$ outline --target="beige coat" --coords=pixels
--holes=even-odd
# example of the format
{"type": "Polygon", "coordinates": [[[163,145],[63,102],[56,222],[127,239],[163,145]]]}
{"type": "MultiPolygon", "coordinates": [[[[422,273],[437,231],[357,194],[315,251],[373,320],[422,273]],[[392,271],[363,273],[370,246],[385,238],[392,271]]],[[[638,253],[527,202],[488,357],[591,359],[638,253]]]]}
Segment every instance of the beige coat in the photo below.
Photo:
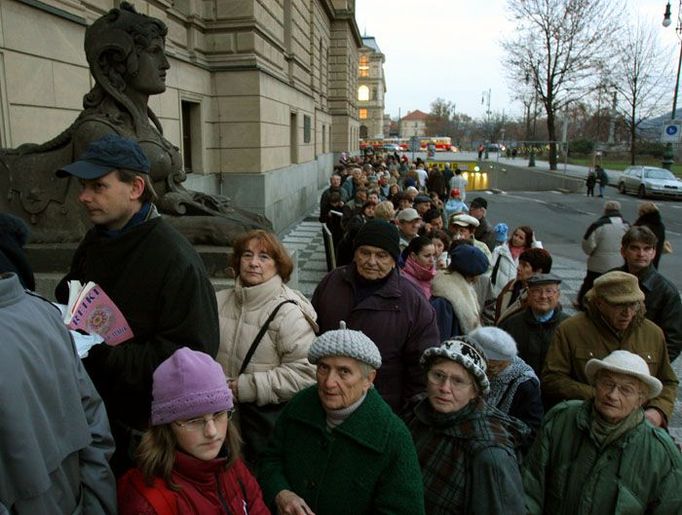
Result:
{"type": "Polygon", "coordinates": [[[283,304],[265,334],[244,373],[238,378],[238,395],[241,402],[255,402],[259,405],[280,403],[289,400],[298,392],[315,382],[315,367],[308,362],[307,353],[317,331],[316,314],[310,302],[299,292],[285,286],[277,275],[264,283],[251,287],[244,287],[237,278],[235,289],[217,292],[217,299],[220,329],[220,345],[217,358],[228,378],[235,378],[249,349],[261,327],[277,305],[289,298],[298,304],[283,304]]]}

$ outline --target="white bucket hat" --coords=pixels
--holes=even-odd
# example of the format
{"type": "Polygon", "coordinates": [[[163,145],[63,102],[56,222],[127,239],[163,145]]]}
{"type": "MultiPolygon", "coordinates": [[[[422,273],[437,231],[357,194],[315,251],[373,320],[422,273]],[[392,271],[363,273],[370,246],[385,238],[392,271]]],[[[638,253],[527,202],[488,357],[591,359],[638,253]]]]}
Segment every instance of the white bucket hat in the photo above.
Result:
{"type": "Polygon", "coordinates": [[[650,375],[648,366],[644,359],[638,355],[625,350],[616,350],[602,360],[596,359],[592,359],[588,361],[585,367],[585,371],[589,383],[593,386],[596,373],[601,369],[605,369],[610,371],[635,377],[644,383],[649,389],[648,400],[658,396],[662,390],[662,384],[657,378],[650,375]]]}

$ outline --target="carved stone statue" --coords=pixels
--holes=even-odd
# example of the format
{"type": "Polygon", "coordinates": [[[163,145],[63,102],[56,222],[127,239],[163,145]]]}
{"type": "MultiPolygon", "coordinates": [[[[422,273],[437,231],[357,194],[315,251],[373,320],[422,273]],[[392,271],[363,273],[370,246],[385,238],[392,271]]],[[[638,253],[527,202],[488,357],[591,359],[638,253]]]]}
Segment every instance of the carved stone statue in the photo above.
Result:
{"type": "Polygon", "coordinates": [[[83,98],[84,109],[74,123],[54,139],[42,144],[26,144],[17,148],[0,150],[0,192],[8,192],[0,201],[0,211],[10,212],[30,222],[33,242],[66,242],[79,240],[90,225],[76,199],[81,186],[75,178],[57,179],[53,171],[78,158],[90,142],[106,134],[114,133],[137,140],[151,161],[151,178],[159,198],[156,204],[161,213],[194,243],[227,245],[241,232],[255,228],[272,228],[270,223],[265,217],[229,206],[229,198],[186,190],[181,184],[186,178],[178,149],[164,138],[160,122],[148,106],[148,96],[163,93],[166,88],[165,80],[169,64],[165,54],[165,38],[168,28],[159,20],[136,12],[131,4],[123,2],[120,7],[113,9],[97,20],[86,30],[85,41],[86,57],[96,84],[83,98]]]}

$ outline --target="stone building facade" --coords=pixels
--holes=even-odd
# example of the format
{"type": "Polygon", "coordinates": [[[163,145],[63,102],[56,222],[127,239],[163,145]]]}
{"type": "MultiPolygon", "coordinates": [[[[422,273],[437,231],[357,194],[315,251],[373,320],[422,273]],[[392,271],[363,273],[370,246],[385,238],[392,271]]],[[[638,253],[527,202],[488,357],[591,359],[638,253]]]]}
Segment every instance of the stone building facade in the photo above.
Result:
{"type": "MultiPolygon", "coordinates": [[[[331,173],[335,153],[358,150],[359,129],[357,97],[358,53],[363,44],[354,18],[355,0],[133,0],[137,11],[161,19],[169,28],[165,47],[170,63],[165,93],[150,98],[150,106],[163,124],[165,137],[180,148],[188,174],[187,188],[226,195],[238,206],[267,215],[278,232],[295,222],[316,203],[316,194],[331,173]]],[[[49,140],[70,125],[82,108],[82,100],[93,84],[83,49],[85,27],[120,2],[108,0],[0,0],[0,145],[5,148],[49,140]]]]}
{"type": "Polygon", "coordinates": [[[400,119],[400,138],[409,138],[415,136],[419,137],[426,135],[426,122],[428,115],[420,110],[416,110],[409,113],[400,119]]]}
{"type": "Polygon", "coordinates": [[[383,66],[385,58],[374,37],[362,37],[363,45],[359,52],[357,101],[358,99],[358,116],[360,124],[360,138],[365,139],[384,138],[384,112],[385,104],[384,99],[386,88],[383,66]]]}

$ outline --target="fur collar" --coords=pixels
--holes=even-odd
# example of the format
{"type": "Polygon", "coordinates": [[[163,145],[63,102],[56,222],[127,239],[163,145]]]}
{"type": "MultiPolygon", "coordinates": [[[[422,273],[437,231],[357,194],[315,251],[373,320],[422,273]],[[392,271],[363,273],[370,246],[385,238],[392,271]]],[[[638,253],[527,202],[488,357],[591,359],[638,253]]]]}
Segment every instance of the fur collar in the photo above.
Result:
{"type": "Polygon", "coordinates": [[[480,326],[480,315],[478,299],[472,284],[468,283],[462,275],[456,272],[444,271],[438,273],[434,279],[432,285],[432,295],[435,297],[442,297],[449,301],[465,334],[470,332],[480,326]]]}

